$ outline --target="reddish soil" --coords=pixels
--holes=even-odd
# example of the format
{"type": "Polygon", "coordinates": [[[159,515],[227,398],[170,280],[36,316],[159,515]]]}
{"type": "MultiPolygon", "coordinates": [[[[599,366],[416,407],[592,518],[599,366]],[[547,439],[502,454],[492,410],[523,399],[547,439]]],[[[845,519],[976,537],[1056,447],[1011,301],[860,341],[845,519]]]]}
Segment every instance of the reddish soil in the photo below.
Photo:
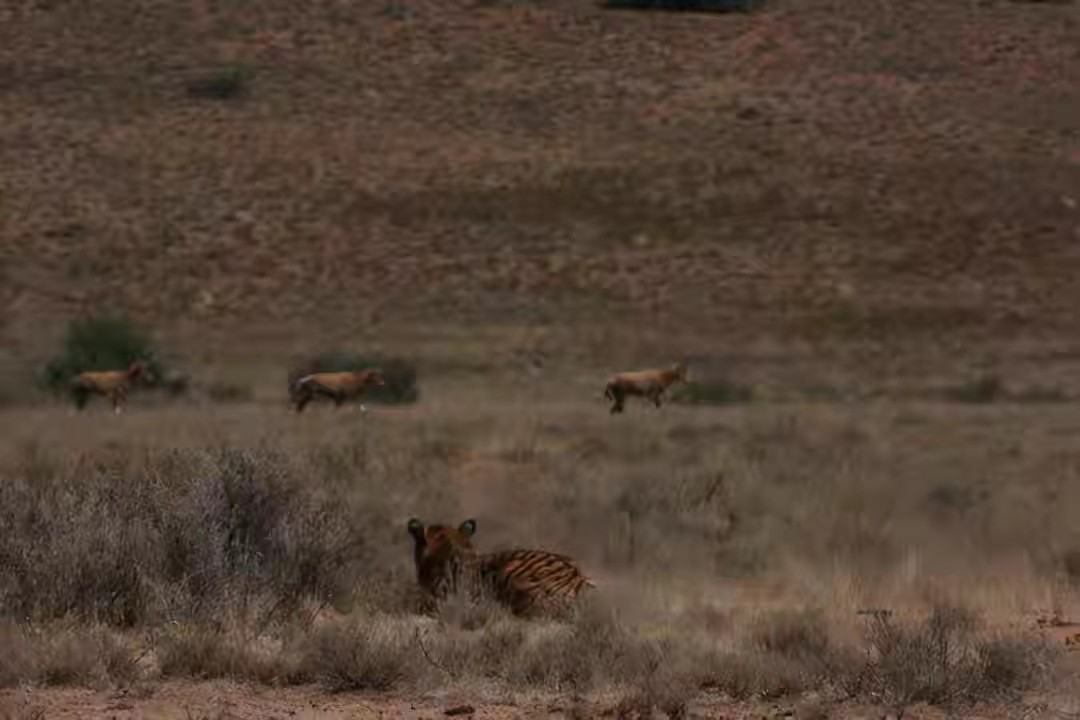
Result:
{"type": "MultiPolygon", "coordinates": [[[[0,718],[107,718],[111,720],[287,720],[298,719],[351,720],[360,718],[418,720],[460,717],[488,720],[640,717],[612,702],[577,703],[567,700],[484,703],[470,698],[469,692],[453,692],[442,698],[420,700],[352,694],[328,694],[317,688],[270,689],[223,682],[199,683],[164,683],[123,690],[50,689],[0,692],[0,718]]],[[[689,706],[688,717],[712,720],[768,720],[775,718],[827,717],[842,720],[896,718],[896,709],[853,704],[823,705],[812,700],[740,703],[705,698],[689,706]]],[[[1071,705],[1066,698],[1029,698],[1024,705],[978,707],[958,710],[951,714],[922,705],[906,708],[902,717],[920,720],[942,720],[947,717],[992,720],[1020,717],[1037,718],[1064,717],[1071,705]]]]}

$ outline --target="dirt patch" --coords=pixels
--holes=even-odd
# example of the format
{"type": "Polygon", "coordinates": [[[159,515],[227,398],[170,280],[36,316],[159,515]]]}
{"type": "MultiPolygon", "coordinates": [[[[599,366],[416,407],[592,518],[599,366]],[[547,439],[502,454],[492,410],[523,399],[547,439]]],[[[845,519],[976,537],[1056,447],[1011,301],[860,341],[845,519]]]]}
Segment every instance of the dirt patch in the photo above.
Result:
{"type": "MultiPolygon", "coordinates": [[[[296,718],[317,720],[352,720],[368,718],[375,720],[440,720],[451,716],[489,720],[541,719],[568,720],[580,718],[643,717],[602,698],[548,698],[501,702],[482,701],[466,692],[455,692],[436,697],[360,695],[351,693],[328,694],[317,688],[258,688],[228,681],[197,683],[161,683],[114,690],[36,689],[0,691],[0,717],[23,720],[33,718],[107,718],[111,720],[285,720],[296,718]]],[[[735,702],[705,695],[692,704],[684,717],[711,720],[730,718],[779,718],[824,717],[847,720],[871,717],[896,717],[895,709],[883,706],[828,702],[813,696],[782,701],[735,702]]],[[[981,706],[948,712],[920,705],[907,708],[902,716],[924,720],[942,720],[949,717],[988,720],[1005,720],[1022,714],[1027,717],[1052,717],[1054,712],[1072,707],[1066,700],[1049,697],[1033,697],[1011,706],[981,706]]]]}

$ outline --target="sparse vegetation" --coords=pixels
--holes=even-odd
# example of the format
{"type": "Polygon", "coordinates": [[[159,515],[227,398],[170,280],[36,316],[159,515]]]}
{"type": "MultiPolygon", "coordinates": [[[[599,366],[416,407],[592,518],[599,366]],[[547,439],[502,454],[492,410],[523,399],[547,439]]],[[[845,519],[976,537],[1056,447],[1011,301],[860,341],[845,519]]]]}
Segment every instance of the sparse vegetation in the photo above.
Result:
{"type": "Polygon", "coordinates": [[[216,402],[243,402],[250,401],[254,395],[253,389],[248,385],[237,382],[220,380],[209,383],[206,387],[206,393],[209,398],[216,402]]]}

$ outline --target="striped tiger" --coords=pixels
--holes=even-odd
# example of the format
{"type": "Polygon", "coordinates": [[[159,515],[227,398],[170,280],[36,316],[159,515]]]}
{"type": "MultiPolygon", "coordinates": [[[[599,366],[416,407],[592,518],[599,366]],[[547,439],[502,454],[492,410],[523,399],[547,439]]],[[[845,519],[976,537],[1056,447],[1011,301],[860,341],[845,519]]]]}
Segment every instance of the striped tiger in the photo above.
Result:
{"type": "Polygon", "coordinates": [[[486,593],[520,617],[568,609],[585,588],[595,587],[594,583],[584,575],[571,558],[549,551],[529,549],[516,549],[483,554],[477,553],[471,542],[477,526],[475,519],[468,519],[455,528],[437,524],[426,526],[414,517],[408,523],[408,530],[415,542],[414,555],[418,583],[431,599],[440,601],[464,589],[473,600],[486,593]]]}

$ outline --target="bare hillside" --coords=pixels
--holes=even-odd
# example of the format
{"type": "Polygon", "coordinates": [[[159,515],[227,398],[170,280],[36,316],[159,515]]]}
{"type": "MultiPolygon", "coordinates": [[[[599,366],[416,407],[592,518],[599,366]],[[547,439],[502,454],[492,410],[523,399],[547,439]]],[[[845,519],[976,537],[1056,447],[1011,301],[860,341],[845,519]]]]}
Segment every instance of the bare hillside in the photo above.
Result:
{"type": "Polygon", "coordinates": [[[719,15],[614,11],[578,1],[230,2],[26,2],[0,7],[0,240],[4,343],[15,357],[37,356],[58,332],[51,323],[91,307],[123,308],[157,328],[198,337],[288,325],[307,332],[375,330],[437,324],[470,327],[563,323],[617,329],[633,315],[621,338],[658,329],[698,339],[810,341],[826,346],[856,339],[891,345],[1060,339],[1074,326],[1080,239],[1080,5],[1044,3],[778,1],[759,13],[719,15]]]}

